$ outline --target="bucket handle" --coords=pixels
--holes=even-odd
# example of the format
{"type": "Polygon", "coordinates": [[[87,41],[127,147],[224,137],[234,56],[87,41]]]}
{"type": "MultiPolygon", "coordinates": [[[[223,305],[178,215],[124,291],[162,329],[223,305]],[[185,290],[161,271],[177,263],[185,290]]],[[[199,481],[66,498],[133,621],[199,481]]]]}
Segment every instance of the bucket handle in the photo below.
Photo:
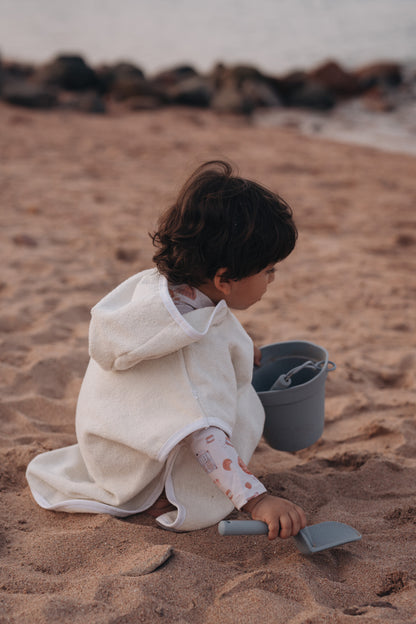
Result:
{"type": "MultiPolygon", "coordinates": [[[[279,376],[279,377],[270,388],[271,391],[276,390],[287,388],[291,385],[292,379],[291,381],[292,376],[296,374],[302,370],[306,368],[311,368],[317,370],[322,370],[325,365],[325,360],[315,362],[308,360],[302,364],[279,376]]],[[[327,372],[330,372],[336,369],[335,363],[331,361],[328,361],[327,366],[327,372]]]]}

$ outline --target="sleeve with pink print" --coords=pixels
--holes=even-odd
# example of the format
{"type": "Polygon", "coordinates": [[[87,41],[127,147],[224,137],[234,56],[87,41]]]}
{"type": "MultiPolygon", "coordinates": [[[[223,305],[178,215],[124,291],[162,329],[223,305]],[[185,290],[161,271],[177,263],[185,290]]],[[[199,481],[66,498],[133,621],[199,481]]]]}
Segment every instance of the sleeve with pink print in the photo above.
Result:
{"type": "Polygon", "coordinates": [[[197,431],[189,437],[191,449],[194,453],[198,461],[218,488],[228,497],[236,508],[240,509],[250,500],[266,492],[266,488],[249,470],[238,454],[225,432],[218,428],[213,426],[197,431]]]}

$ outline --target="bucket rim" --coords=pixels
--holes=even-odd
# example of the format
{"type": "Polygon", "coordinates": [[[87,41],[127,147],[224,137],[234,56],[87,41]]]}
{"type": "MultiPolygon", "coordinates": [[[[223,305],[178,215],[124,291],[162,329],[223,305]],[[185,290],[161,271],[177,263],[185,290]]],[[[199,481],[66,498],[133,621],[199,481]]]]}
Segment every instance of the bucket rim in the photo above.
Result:
{"type": "Polygon", "coordinates": [[[327,350],[323,347],[311,341],[305,340],[297,339],[295,340],[279,341],[274,343],[266,344],[268,345],[264,345],[259,349],[264,350],[273,347],[281,345],[289,345],[291,344],[296,345],[294,344],[307,345],[319,349],[327,353],[327,350]]]}
{"type": "MultiPolygon", "coordinates": [[[[260,396],[266,395],[270,396],[278,393],[281,395],[285,395],[288,399],[290,394],[298,393],[301,387],[307,391],[308,386],[315,384],[316,386],[316,381],[323,375],[327,376],[329,356],[327,351],[325,348],[310,341],[302,340],[291,340],[287,341],[282,341],[265,345],[259,349],[263,352],[267,350],[272,350],[272,347],[293,345],[306,346],[320,350],[324,357],[319,359],[325,361],[320,371],[311,379],[305,382],[300,386],[289,387],[281,390],[280,389],[259,391],[256,393],[260,396]]],[[[258,367],[255,367],[253,375],[255,374],[256,370],[260,370],[263,363],[258,367]]],[[[304,354],[298,353],[298,355],[306,356],[304,354]]],[[[263,364],[268,364],[267,359],[263,364]]]]}

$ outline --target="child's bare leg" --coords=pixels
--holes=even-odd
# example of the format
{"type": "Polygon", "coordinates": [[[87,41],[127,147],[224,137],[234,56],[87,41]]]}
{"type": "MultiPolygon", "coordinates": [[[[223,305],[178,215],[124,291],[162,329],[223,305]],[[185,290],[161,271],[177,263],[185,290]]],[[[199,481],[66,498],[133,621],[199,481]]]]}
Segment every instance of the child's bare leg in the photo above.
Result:
{"type": "Polygon", "coordinates": [[[165,492],[163,492],[153,505],[144,512],[155,518],[161,515],[170,511],[174,511],[176,509],[170,502],[167,498],[165,492]]]}

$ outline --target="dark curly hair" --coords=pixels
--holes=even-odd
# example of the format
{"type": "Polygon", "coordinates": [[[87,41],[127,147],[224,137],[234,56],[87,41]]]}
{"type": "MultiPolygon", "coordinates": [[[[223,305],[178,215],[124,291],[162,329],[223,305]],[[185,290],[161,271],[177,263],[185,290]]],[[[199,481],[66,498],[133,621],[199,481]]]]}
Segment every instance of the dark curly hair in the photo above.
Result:
{"type": "Polygon", "coordinates": [[[234,175],[231,164],[220,160],[207,162],[197,168],[182,188],[176,202],[159,218],[157,231],[150,235],[157,250],[153,258],[158,269],[171,283],[178,284],[184,283],[196,287],[213,278],[220,268],[226,268],[223,278],[237,280],[256,274],[271,264],[275,264],[288,256],[294,248],[297,237],[297,230],[292,217],[292,210],[280,196],[257,183],[234,175]]]}

